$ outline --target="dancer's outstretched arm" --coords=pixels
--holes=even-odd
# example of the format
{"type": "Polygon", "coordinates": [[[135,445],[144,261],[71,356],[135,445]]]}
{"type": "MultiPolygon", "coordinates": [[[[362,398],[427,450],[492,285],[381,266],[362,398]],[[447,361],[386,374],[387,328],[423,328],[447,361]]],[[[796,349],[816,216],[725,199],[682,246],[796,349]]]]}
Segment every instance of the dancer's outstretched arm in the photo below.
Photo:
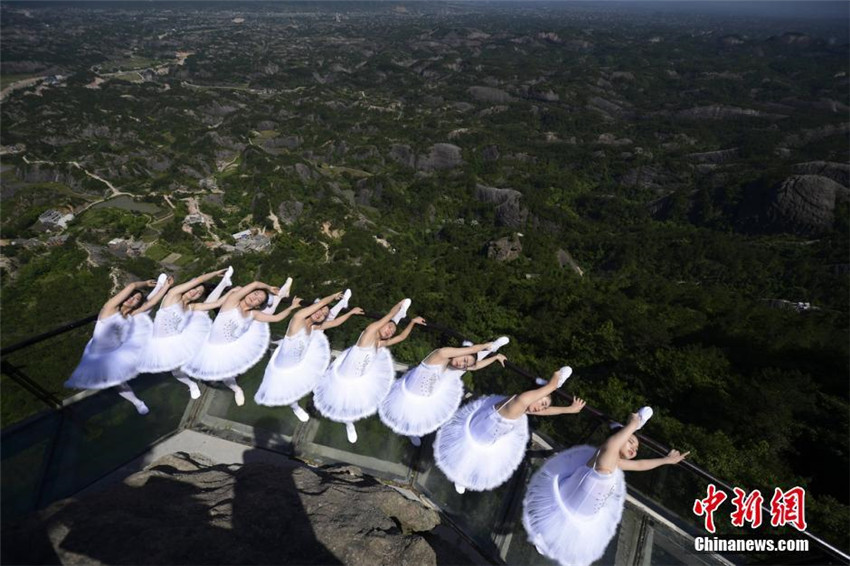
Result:
{"type": "Polygon", "coordinates": [[[175,279],[171,276],[168,276],[164,285],[152,296],[148,299],[137,309],[132,312],[133,315],[141,314],[146,312],[153,308],[166,294],[173,283],[175,279]]]}
{"type": "Polygon", "coordinates": [[[574,397],[573,402],[568,406],[551,406],[545,409],[537,411],[533,413],[536,416],[551,416],[563,414],[575,414],[580,412],[585,407],[586,403],[582,398],[574,397]]]}
{"type": "Polygon", "coordinates": [[[253,318],[255,321],[272,323],[281,321],[288,317],[291,313],[300,307],[302,299],[296,296],[293,300],[290,306],[276,314],[269,314],[258,311],[253,311],[253,318]]]}
{"type": "Polygon", "coordinates": [[[354,307],[344,314],[332,320],[327,320],[317,327],[321,330],[325,330],[339,326],[348,320],[352,316],[357,315],[361,315],[365,314],[363,309],[359,307],[354,307]]]}
{"type": "Polygon", "coordinates": [[[504,367],[505,362],[507,359],[505,355],[501,354],[497,354],[481,361],[477,362],[475,366],[468,368],[467,367],[467,371],[477,371],[483,369],[497,361],[504,367]]]}
{"type": "Polygon", "coordinates": [[[196,287],[216,277],[223,276],[227,270],[226,268],[198,276],[182,284],[172,286],[166,296],[166,300],[163,304],[167,304],[172,299],[179,299],[183,294],[196,287]]]}
{"type": "Polygon", "coordinates": [[[547,384],[537,389],[527,391],[514,397],[505,404],[498,412],[507,419],[517,419],[526,413],[529,406],[541,399],[552,393],[562,385],[566,378],[562,379],[562,372],[566,370],[563,368],[554,373],[547,384]]]}
{"type": "Polygon", "coordinates": [[[189,305],[189,308],[196,311],[207,311],[216,309],[222,307],[229,298],[242,289],[242,287],[233,287],[218,299],[212,302],[206,303],[193,303],[189,305]]]}
{"type": "Polygon", "coordinates": [[[619,467],[625,471],[646,471],[651,470],[663,465],[674,465],[679,463],[685,459],[691,452],[681,453],[675,449],[670,451],[666,457],[649,459],[633,460],[620,460],[619,467]]]}
{"type": "Polygon", "coordinates": [[[329,304],[333,301],[342,298],[343,291],[330,295],[300,310],[294,314],[289,326],[287,333],[293,335],[305,327],[309,318],[315,313],[329,304]]]}
{"type": "Polygon", "coordinates": [[[419,325],[426,325],[425,319],[421,317],[414,317],[402,332],[395,336],[385,341],[378,341],[378,347],[389,347],[399,343],[408,338],[414,326],[419,325]]]}
{"type": "Polygon", "coordinates": [[[119,311],[122,304],[136,291],[145,288],[154,288],[156,285],[156,280],[150,280],[133,282],[127,285],[118,293],[104,304],[98,316],[99,319],[105,318],[119,311]]]}
{"type": "Polygon", "coordinates": [[[425,362],[432,365],[440,365],[448,363],[450,359],[463,356],[471,355],[473,356],[480,352],[489,349],[492,345],[492,341],[487,343],[479,344],[466,347],[446,347],[437,349],[425,359],[425,362]]]}

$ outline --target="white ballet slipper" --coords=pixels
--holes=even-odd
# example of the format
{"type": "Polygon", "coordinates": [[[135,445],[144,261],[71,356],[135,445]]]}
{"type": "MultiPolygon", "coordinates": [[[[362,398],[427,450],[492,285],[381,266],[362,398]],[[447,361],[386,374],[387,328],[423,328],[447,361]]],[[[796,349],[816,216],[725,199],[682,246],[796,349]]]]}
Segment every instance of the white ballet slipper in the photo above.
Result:
{"type": "Polygon", "coordinates": [[[348,308],[349,299],[350,299],[352,295],[352,291],[350,289],[346,289],[343,294],[342,298],[335,306],[335,308],[338,307],[341,309],[345,309],[348,308]]]}
{"type": "Polygon", "coordinates": [[[234,269],[232,266],[228,266],[227,270],[222,278],[222,282],[223,282],[225,287],[232,286],[232,277],[234,273],[234,269]]]}
{"type": "Polygon", "coordinates": [[[357,442],[358,436],[355,427],[353,423],[345,423],[347,436],[349,442],[353,444],[357,442]]]}
{"type": "Polygon", "coordinates": [[[245,402],[245,396],[243,390],[238,386],[234,391],[234,395],[235,401],[237,406],[243,406],[245,402]]]}
{"type": "Polygon", "coordinates": [[[422,446],[421,445],[421,438],[417,436],[412,436],[408,437],[411,443],[416,447],[422,446]]]}
{"type": "Polygon", "coordinates": [[[288,298],[293,281],[291,277],[286,280],[283,286],[280,287],[278,294],[273,297],[270,297],[270,302],[266,309],[262,310],[264,314],[274,314],[278,306],[283,298],[288,298]]]}
{"type": "Polygon", "coordinates": [[[150,300],[165,284],[167,280],[167,276],[165,273],[161,273],[158,277],[156,282],[156,286],[152,289],[148,295],[147,294],[146,300],[150,300]]]}
{"type": "Polygon", "coordinates": [[[456,483],[454,485],[455,489],[458,494],[464,494],[466,490],[466,488],[456,483]]]}
{"type": "Polygon", "coordinates": [[[639,409],[637,413],[639,419],[639,423],[636,430],[640,430],[653,415],[653,411],[651,407],[646,406],[639,409]]]}
{"type": "Polygon", "coordinates": [[[472,341],[466,340],[464,340],[461,345],[464,347],[470,347],[474,345],[472,341]]]}
{"type": "Polygon", "coordinates": [[[192,383],[189,386],[190,396],[192,400],[197,399],[201,396],[201,392],[199,387],[196,383],[192,383]]]}
{"type": "Polygon", "coordinates": [[[134,403],[136,409],[139,415],[147,415],[150,411],[146,404],[143,402],[139,401],[138,403],[134,403]]]}
{"type": "Polygon", "coordinates": [[[548,381],[542,378],[539,377],[535,379],[535,383],[540,386],[544,386],[547,385],[548,381]]]}
{"type": "Polygon", "coordinates": [[[508,344],[510,341],[509,337],[505,336],[502,336],[493,341],[488,349],[491,353],[495,353],[502,347],[508,344]]]}
{"type": "Polygon", "coordinates": [[[296,405],[292,407],[292,409],[295,415],[301,422],[305,422],[309,421],[310,417],[308,413],[304,409],[297,405],[296,405]]]}
{"type": "Polygon", "coordinates": [[[572,368],[569,366],[563,366],[559,371],[559,377],[557,387],[560,388],[567,380],[571,376],[572,372],[572,368]]]}
{"type": "Polygon", "coordinates": [[[293,279],[290,277],[288,277],[285,282],[283,286],[282,286],[278,295],[282,298],[289,298],[290,294],[291,287],[293,283],[293,279]]]}
{"type": "Polygon", "coordinates": [[[406,298],[402,302],[401,307],[397,314],[393,316],[391,320],[397,325],[399,322],[407,316],[407,312],[413,300],[406,298]]]}

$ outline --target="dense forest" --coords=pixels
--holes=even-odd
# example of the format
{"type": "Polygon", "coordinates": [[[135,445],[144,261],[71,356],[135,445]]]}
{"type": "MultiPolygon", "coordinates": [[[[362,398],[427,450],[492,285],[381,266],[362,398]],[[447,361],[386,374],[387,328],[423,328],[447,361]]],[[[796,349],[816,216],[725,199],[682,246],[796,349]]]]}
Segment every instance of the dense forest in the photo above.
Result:
{"type": "MultiPolygon", "coordinates": [[[[692,451],[693,462],[739,486],[807,486],[811,528],[847,549],[850,522],[848,368],[850,341],[850,191],[847,38],[821,21],[810,35],[782,20],[615,13],[583,7],[447,4],[396,6],[357,3],[344,10],[335,4],[207,11],[184,6],[162,21],[154,9],[136,6],[97,14],[71,4],[63,12],[2,5],[4,80],[60,75],[58,86],[44,83],[5,95],[1,110],[3,346],[96,312],[116,284],[171,271],[180,280],[211,269],[233,264],[238,282],[295,280],[295,294],[311,298],[350,286],[356,305],[378,313],[408,295],[413,312],[477,340],[510,335],[509,360],[543,376],[567,362],[576,370],[569,391],[619,419],[642,404],[657,407],[649,433],[663,443],[692,451]],[[38,226],[38,216],[49,208],[75,212],[61,242],[38,226]],[[268,248],[238,247],[231,234],[244,230],[269,238],[268,248]],[[115,246],[116,238],[143,244],[140,254],[115,246]],[[109,206],[119,192],[131,197],[133,205],[109,206]]],[[[8,358],[58,396],[88,336],[83,329],[8,358]]],[[[3,376],[2,414],[4,426],[43,408],[3,376]]],[[[492,372],[468,383],[475,393],[519,391],[529,385],[513,373],[492,372]]],[[[433,335],[421,335],[395,349],[396,360],[414,364],[436,345],[433,335]]],[[[333,334],[339,346],[353,341],[363,324],[352,322],[333,334]]]]}

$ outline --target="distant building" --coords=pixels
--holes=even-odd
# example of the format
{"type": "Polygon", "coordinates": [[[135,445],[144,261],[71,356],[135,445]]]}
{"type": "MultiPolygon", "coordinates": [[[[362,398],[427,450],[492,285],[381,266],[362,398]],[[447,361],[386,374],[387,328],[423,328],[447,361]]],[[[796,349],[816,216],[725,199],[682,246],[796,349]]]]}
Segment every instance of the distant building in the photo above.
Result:
{"type": "Polygon", "coordinates": [[[60,235],[52,236],[46,242],[48,246],[54,247],[63,245],[69,238],[69,234],[62,234],[60,235]]]}
{"type": "Polygon", "coordinates": [[[108,242],[107,247],[112,254],[118,257],[141,257],[150,245],[142,241],[137,241],[132,239],[114,238],[108,242]]]}
{"type": "Polygon", "coordinates": [[[41,214],[33,229],[45,231],[64,230],[69,222],[74,219],[74,215],[70,213],[64,213],[55,209],[49,209],[41,214]]]}
{"type": "Polygon", "coordinates": [[[253,232],[249,229],[250,230],[246,230],[232,234],[232,237],[237,241],[250,237],[252,233],[253,232]]]}
{"type": "Polygon", "coordinates": [[[184,218],[183,223],[192,225],[193,224],[203,224],[204,220],[203,216],[199,214],[189,214],[184,218]]]}

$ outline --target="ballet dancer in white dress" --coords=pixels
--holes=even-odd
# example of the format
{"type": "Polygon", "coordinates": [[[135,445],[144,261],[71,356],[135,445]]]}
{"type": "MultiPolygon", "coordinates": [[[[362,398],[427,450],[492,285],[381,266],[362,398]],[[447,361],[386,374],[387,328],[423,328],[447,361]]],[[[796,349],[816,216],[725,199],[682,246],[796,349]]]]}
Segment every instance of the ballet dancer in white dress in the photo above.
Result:
{"type": "Polygon", "coordinates": [[[259,361],[268,349],[270,337],[269,323],[283,321],[298,305],[293,305],[276,314],[265,313],[260,310],[266,306],[270,296],[278,294],[281,289],[256,281],[242,287],[233,288],[216,302],[202,304],[197,307],[206,310],[221,307],[214,320],[209,335],[193,358],[180,369],[189,376],[206,381],[220,381],[233,391],[236,403],[239,407],[245,403],[244,393],[235,378],[249,369],[259,361]]]}
{"type": "Polygon", "coordinates": [[[220,295],[222,290],[229,285],[232,268],[228,268],[198,276],[188,282],[168,288],[153,322],[153,334],[140,356],[139,372],[146,373],[173,372],[175,378],[189,387],[191,399],[197,399],[200,395],[200,390],[197,384],[182,373],[179,368],[190,360],[198,351],[210,332],[212,321],[199,301],[207,291],[203,284],[218,276],[223,277],[218,286],[210,295],[214,302],[220,295]]]}
{"type": "Polygon", "coordinates": [[[296,402],[312,391],[327,369],[331,355],[329,342],[322,331],[341,325],[353,315],[362,315],[364,311],[358,307],[337,318],[338,313],[346,307],[351,294],[350,289],[324,298],[307,307],[296,311],[292,316],[285,336],[272,355],[266,368],[263,380],[254,398],[256,404],[268,406],[289,406],[299,420],[306,423],[309,419],[308,413],[296,402]],[[332,309],[328,305],[335,300],[340,300],[332,309]]]}
{"type": "Polygon", "coordinates": [[[663,465],[677,464],[690,454],[671,450],[665,458],[635,460],[639,443],[634,433],[642,427],[652,415],[652,408],[644,407],[630,417],[629,423],[610,436],[600,448],[585,445],[573,447],[550,458],[534,475],[528,485],[524,501],[523,523],[530,541],[541,554],[565,566],[589,565],[601,558],[614,535],[621,519],[626,493],[623,471],[647,471],[663,465]]]}
{"type": "Polygon", "coordinates": [[[424,325],[425,321],[420,317],[414,318],[400,334],[394,336],[399,321],[405,317],[411,299],[404,299],[382,318],[368,326],[361,334],[356,344],[346,350],[336,358],[315,387],[313,401],[315,406],[321,414],[331,420],[345,424],[349,442],[355,443],[358,437],[353,422],[375,414],[381,402],[389,391],[395,375],[394,364],[388,348],[406,339],[415,325],[424,325]]]}
{"type": "Polygon", "coordinates": [[[586,403],[577,397],[570,406],[563,407],[552,406],[551,393],[560,387],[572,373],[571,367],[562,367],[543,387],[507,398],[499,395],[490,395],[475,400],[462,407],[437,433],[434,450],[436,464],[454,484],[458,493],[463,493],[468,489],[475,491],[484,491],[494,489],[508,480],[522,462],[529,439],[527,415],[548,416],[579,413],[586,403]]]}
{"type": "Polygon", "coordinates": [[[458,348],[446,347],[433,351],[419,364],[408,371],[393,383],[389,393],[381,403],[379,413],[382,422],[397,434],[407,436],[416,447],[420,445],[422,436],[432,433],[448,421],[459,408],[463,394],[462,376],[467,371],[478,371],[497,361],[504,366],[505,356],[501,355],[488,357],[509,341],[507,337],[502,337],[492,342],[458,348]]]}
{"type": "Polygon", "coordinates": [[[132,403],[140,415],[148,414],[149,409],[135,394],[127,383],[139,374],[138,365],[140,355],[152,332],[153,323],[146,313],[158,303],[165,293],[165,286],[160,288],[146,299],[142,289],[156,288],[157,284],[153,279],[128,284],[125,288],[104,304],[99,313],[92,337],[86,346],[80,362],[64,385],[69,388],[90,389],[104,389],[117,386],[119,395],[132,403]]]}

